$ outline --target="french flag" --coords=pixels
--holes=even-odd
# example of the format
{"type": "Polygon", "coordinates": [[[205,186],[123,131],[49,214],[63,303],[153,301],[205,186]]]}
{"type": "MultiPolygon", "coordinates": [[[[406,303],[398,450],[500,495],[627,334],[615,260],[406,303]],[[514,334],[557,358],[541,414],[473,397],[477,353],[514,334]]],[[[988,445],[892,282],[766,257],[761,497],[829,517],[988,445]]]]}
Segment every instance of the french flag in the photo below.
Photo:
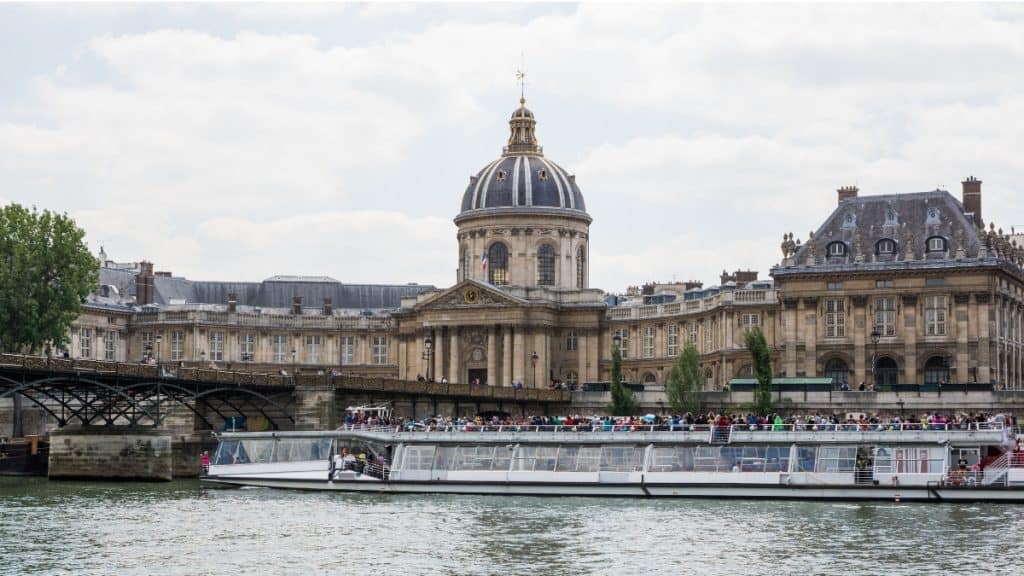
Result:
{"type": "Polygon", "coordinates": [[[485,249],[482,254],[481,259],[481,267],[482,271],[487,269],[488,255],[486,249],[485,249]]]}

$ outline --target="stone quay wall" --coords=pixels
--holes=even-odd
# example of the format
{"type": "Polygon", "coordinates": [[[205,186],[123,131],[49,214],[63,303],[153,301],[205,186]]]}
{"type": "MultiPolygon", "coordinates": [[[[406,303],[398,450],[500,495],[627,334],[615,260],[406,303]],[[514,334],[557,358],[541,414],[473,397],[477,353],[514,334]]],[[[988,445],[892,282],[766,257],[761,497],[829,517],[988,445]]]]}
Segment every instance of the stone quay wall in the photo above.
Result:
{"type": "Polygon", "coordinates": [[[87,479],[169,481],[173,475],[172,438],[168,431],[147,429],[126,429],[93,427],[85,428],[68,427],[51,432],[51,441],[49,461],[49,478],[54,479],[87,479]]]}

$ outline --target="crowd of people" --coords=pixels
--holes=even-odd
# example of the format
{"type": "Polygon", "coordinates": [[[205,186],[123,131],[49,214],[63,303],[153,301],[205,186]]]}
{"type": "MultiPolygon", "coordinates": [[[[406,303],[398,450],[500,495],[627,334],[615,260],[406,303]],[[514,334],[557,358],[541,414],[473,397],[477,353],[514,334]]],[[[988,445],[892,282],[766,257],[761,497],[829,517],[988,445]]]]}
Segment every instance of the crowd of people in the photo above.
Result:
{"type": "Polygon", "coordinates": [[[951,414],[929,413],[919,415],[882,417],[878,415],[852,414],[841,416],[834,414],[790,415],[720,414],[709,412],[700,414],[627,416],[619,417],[594,415],[538,416],[513,417],[507,414],[486,414],[469,417],[450,417],[438,415],[421,418],[396,418],[373,414],[349,413],[343,423],[350,427],[394,427],[408,430],[447,429],[484,430],[496,427],[521,427],[541,431],[692,431],[719,429],[762,431],[861,431],[974,429],[992,427],[999,425],[1016,429],[1018,424],[1014,416],[979,413],[973,414],[951,414]]]}

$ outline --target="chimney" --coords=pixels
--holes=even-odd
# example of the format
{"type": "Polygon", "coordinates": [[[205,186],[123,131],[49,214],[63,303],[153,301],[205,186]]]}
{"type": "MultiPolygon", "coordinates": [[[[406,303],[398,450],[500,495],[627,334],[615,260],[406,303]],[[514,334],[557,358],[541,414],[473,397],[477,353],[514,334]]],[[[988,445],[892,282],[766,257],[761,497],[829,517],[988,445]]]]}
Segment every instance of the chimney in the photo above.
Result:
{"type": "Polygon", "coordinates": [[[140,271],[136,278],[136,302],[140,305],[148,305],[154,303],[154,286],[153,263],[143,260],[140,264],[140,271]]]}
{"type": "Polygon", "coordinates": [[[332,297],[323,297],[323,314],[326,316],[332,316],[333,312],[332,297]]]}
{"type": "Polygon", "coordinates": [[[229,292],[227,296],[227,305],[229,313],[235,313],[237,310],[237,293],[233,292],[229,292]]]}
{"type": "Polygon", "coordinates": [[[856,186],[842,186],[837,191],[838,199],[838,203],[841,204],[846,200],[854,198],[857,198],[859,190],[856,186]]]}
{"type": "Polygon", "coordinates": [[[982,226],[981,187],[982,181],[970,175],[966,180],[962,182],[963,190],[962,202],[965,214],[972,219],[976,226],[982,226]]]}
{"type": "Polygon", "coordinates": [[[703,287],[703,282],[691,280],[684,283],[684,290],[688,291],[692,289],[699,289],[703,287]]]}
{"type": "Polygon", "coordinates": [[[292,303],[292,309],[291,311],[293,315],[302,315],[302,297],[298,296],[293,296],[292,303]]]}

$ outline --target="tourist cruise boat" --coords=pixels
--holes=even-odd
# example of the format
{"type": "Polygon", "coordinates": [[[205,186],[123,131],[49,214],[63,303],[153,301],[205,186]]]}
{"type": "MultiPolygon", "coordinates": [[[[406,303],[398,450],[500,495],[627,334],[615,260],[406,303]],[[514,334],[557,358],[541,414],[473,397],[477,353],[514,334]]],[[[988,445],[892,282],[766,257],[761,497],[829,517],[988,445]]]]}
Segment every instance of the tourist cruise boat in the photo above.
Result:
{"type": "Polygon", "coordinates": [[[935,501],[985,501],[1024,502],[1024,453],[1019,451],[1013,431],[999,421],[960,428],[906,424],[866,426],[853,424],[702,427],[634,426],[627,430],[619,426],[469,426],[434,429],[380,428],[345,428],[329,432],[224,432],[204,482],[227,485],[362,492],[586,496],[682,497],[935,501]]]}

